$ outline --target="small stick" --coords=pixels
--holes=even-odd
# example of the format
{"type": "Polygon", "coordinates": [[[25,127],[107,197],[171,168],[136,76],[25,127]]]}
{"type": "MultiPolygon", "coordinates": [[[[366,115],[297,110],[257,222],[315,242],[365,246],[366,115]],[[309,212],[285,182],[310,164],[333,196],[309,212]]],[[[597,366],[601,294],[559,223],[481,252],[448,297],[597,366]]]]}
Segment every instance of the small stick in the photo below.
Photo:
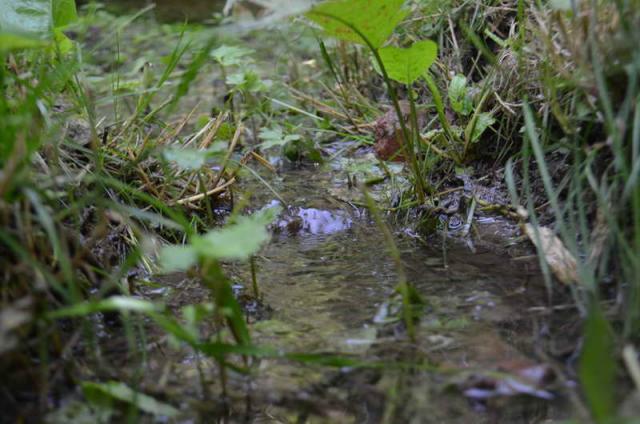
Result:
{"type": "Polygon", "coordinates": [[[276,173],[276,171],[275,167],[268,162],[268,160],[254,151],[251,151],[250,153],[252,157],[258,161],[258,162],[271,171],[271,172],[276,173]]]}
{"type": "Polygon", "coordinates": [[[217,117],[215,123],[208,134],[203,140],[200,146],[201,149],[205,149],[208,148],[223,122],[227,119],[228,114],[221,112],[217,117]]]}
{"type": "Polygon", "coordinates": [[[216,187],[225,172],[228,162],[232,154],[239,139],[243,129],[242,125],[238,125],[235,132],[226,154],[224,158],[219,172],[214,181],[213,186],[216,187]]]}
{"type": "Polygon", "coordinates": [[[219,193],[223,191],[230,186],[236,181],[235,176],[228,181],[221,185],[209,191],[178,200],[174,204],[182,205],[188,203],[200,200],[211,195],[219,193]]]}

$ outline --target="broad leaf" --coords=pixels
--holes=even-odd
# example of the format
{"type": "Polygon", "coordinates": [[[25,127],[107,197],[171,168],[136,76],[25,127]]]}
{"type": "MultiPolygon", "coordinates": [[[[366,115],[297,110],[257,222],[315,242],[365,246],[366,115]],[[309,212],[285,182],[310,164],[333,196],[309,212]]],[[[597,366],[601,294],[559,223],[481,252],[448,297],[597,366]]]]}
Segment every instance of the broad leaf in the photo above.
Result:
{"type": "Polygon", "coordinates": [[[283,146],[291,141],[295,141],[301,138],[299,135],[284,135],[282,128],[278,126],[274,126],[273,128],[262,128],[259,133],[259,137],[264,141],[260,145],[261,148],[266,149],[273,147],[279,146],[283,146]]]}
{"type": "Polygon", "coordinates": [[[471,113],[473,106],[471,98],[468,94],[466,77],[458,74],[454,76],[449,85],[448,96],[450,104],[453,110],[458,113],[465,116],[471,113]]]}
{"type": "Polygon", "coordinates": [[[405,0],[340,0],[338,1],[330,1],[322,3],[310,10],[306,15],[309,19],[320,25],[327,34],[343,40],[350,41],[366,45],[365,40],[348,25],[355,27],[375,48],[380,48],[393,32],[394,28],[403,20],[409,11],[401,8],[405,0]]]}
{"type": "MultiPolygon", "coordinates": [[[[478,114],[473,130],[471,137],[471,142],[477,142],[481,136],[487,128],[495,123],[495,118],[493,118],[492,114],[487,112],[482,113],[478,114]]],[[[472,125],[472,123],[469,124],[472,125]]]]}
{"type": "Polygon", "coordinates": [[[263,243],[268,240],[269,236],[266,226],[273,221],[279,212],[279,208],[269,208],[248,217],[239,217],[236,222],[221,229],[211,231],[205,235],[194,239],[192,245],[199,256],[213,259],[244,260],[248,259],[252,254],[256,253],[263,243]]]}
{"type": "Polygon", "coordinates": [[[163,150],[163,155],[166,160],[175,162],[178,167],[184,170],[197,170],[201,168],[209,158],[226,150],[224,143],[216,143],[208,149],[202,150],[187,148],[170,147],[163,150]]]}
{"type": "Polygon", "coordinates": [[[226,79],[226,83],[234,87],[235,89],[246,92],[256,92],[264,90],[267,86],[263,80],[261,80],[258,74],[252,70],[247,70],[239,72],[228,75],[226,79]]]}
{"type": "Polygon", "coordinates": [[[204,164],[206,160],[206,153],[195,149],[179,148],[168,148],[163,151],[164,158],[169,161],[175,162],[178,167],[185,170],[196,170],[201,168],[204,164]]]}
{"type": "Polygon", "coordinates": [[[266,227],[275,219],[281,210],[280,206],[267,208],[250,216],[239,217],[235,222],[220,229],[213,230],[204,235],[194,237],[189,245],[181,246],[172,245],[163,247],[159,256],[160,267],[165,272],[185,271],[195,265],[200,258],[207,258],[219,260],[245,260],[258,251],[262,244],[270,238],[266,227]]]}
{"type": "Polygon", "coordinates": [[[35,38],[44,38],[51,34],[53,26],[52,9],[50,0],[0,0],[0,32],[28,36],[35,38]]]}
{"type": "Polygon", "coordinates": [[[0,51],[5,50],[10,50],[32,48],[43,47],[47,44],[41,40],[29,37],[16,34],[4,33],[0,33],[0,51]]]}
{"type": "Polygon", "coordinates": [[[77,15],[75,0],[52,0],[52,11],[53,27],[58,28],[66,26],[76,21],[78,16],[77,15]]]}
{"type": "Polygon", "coordinates": [[[437,45],[431,40],[417,41],[410,48],[400,48],[391,46],[380,49],[379,54],[390,78],[396,81],[406,84],[410,84],[423,75],[435,60],[437,53],[437,45]]]}
{"type": "Polygon", "coordinates": [[[36,47],[43,45],[35,41],[30,42],[26,40],[51,40],[55,37],[60,41],[68,41],[59,29],[71,23],[77,19],[75,4],[74,0],[0,0],[0,50],[36,47]]]}
{"type": "Polygon", "coordinates": [[[105,383],[87,382],[82,382],[82,388],[84,396],[91,402],[100,405],[108,404],[111,400],[115,400],[128,403],[135,406],[140,410],[151,414],[168,417],[175,417],[179,412],[177,409],[170,405],[159,401],[150,396],[132,389],[124,383],[114,381],[105,383]]]}
{"type": "Polygon", "coordinates": [[[248,57],[255,52],[249,48],[222,45],[216,49],[211,52],[211,56],[219,63],[224,66],[239,65],[244,64],[248,61],[248,57]]]}
{"type": "Polygon", "coordinates": [[[168,273],[187,270],[196,264],[198,257],[197,253],[193,247],[189,245],[184,246],[174,245],[166,246],[160,251],[159,260],[163,272],[168,273]]]}

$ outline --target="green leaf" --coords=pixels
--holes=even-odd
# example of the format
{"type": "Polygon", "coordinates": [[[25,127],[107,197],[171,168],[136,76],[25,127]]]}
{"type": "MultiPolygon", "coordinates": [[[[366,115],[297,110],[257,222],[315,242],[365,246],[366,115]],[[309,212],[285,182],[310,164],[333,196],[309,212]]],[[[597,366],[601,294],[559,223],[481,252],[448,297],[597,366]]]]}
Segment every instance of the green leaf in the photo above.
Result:
{"type": "Polygon", "coordinates": [[[178,415],[179,411],[171,405],[161,402],[150,396],[132,389],[124,383],[113,381],[105,383],[89,382],[82,382],[81,385],[85,397],[91,402],[99,405],[103,405],[111,400],[118,400],[135,406],[140,410],[150,414],[168,417],[174,417],[178,415]]]}
{"type": "MultiPolygon", "coordinates": [[[[204,48],[203,48],[192,58],[190,63],[185,71],[182,75],[176,89],[176,93],[174,97],[173,104],[177,104],[180,99],[186,95],[191,87],[196,84],[192,84],[199,74],[205,64],[209,61],[210,53],[210,48],[214,40],[210,40],[204,48]]],[[[205,124],[199,125],[201,128],[205,124]]],[[[206,121],[208,121],[205,116],[206,121]]]]}
{"type": "Polygon", "coordinates": [[[22,0],[0,0],[0,32],[21,35],[36,38],[43,38],[49,35],[53,25],[51,10],[51,5],[49,0],[36,0],[32,1],[22,0]]]}
{"type": "Polygon", "coordinates": [[[41,40],[34,38],[15,34],[5,33],[0,33],[0,51],[34,48],[43,47],[47,45],[46,43],[41,40]]]}
{"type": "MultiPolygon", "coordinates": [[[[476,119],[471,138],[471,142],[477,142],[481,136],[487,128],[495,123],[495,118],[493,118],[492,114],[487,112],[482,113],[478,114],[476,119]]],[[[472,123],[469,124],[472,125],[472,123]]]]}
{"type": "Polygon", "coordinates": [[[615,388],[616,362],[613,347],[613,333],[598,304],[594,302],[590,309],[585,328],[584,342],[579,367],[579,374],[583,389],[596,423],[603,423],[612,418],[615,410],[615,388]]]}
{"type": "Polygon", "coordinates": [[[298,135],[284,135],[282,128],[278,126],[274,126],[273,128],[262,128],[259,133],[259,137],[264,141],[259,145],[263,149],[267,149],[273,147],[279,146],[283,146],[292,141],[300,140],[298,139],[302,138],[298,135]]]}
{"type": "Polygon", "coordinates": [[[198,170],[203,166],[206,160],[206,154],[200,150],[183,148],[178,148],[172,147],[164,150],[163,153],[164,158],[169,161],[175,162],[179,168],[186,170],[198,170]]]}
{"type": "Polygon", "coordinates": [[[77,14],[75,0],[52,0],[52,11],[53,27],[58,28],[66,26],[76,21],[78,17],[77,14]]]}
{"type": "Polygon", "coordinates": [[[449,101],[451,106],[454,111],[462,115],[466,116],[473,110],[473,106],[471,98],[468,94],[466,77],[458,74],[454,76],[449,85],[448,94],[449,101]]]}
{"type": "Polygon", "coordinates": [[[255,52],[249,48],[222,45],[210,53],[213,58],[219,63],[224,66],[239,65],[247,63],[249,61],[247,57],[251,55],[255,52]]]}
{"type": "Polygon", "coordinates": [[[208,149],[204,150],[175,147],[170,147],[163,150],[163,155],[166,160],[175,162],[178,167],[184,170],[198,170],[203,166],[210,157],[225,151],[227,147],[222,143],[216,143],[208,149]]]}
{"type": "Polygon", "coordinates": [[[258,251],[262,244],[269,239],[269,234],[267,231],[266,226],[273,221],[280,211],[280,207],[275,207],[266,209],[251,216],[245,217],[239,217],[235,223],[228,225],[224,228],[211,231],[205,235],[194,238],[192,245],[199,256],[212,259],[245,260],[258,251]]]}
{"type": "Polygon", "coordinates": [[[267,208],[250,216],[241,216],[234,222],[220,229],[213,230],[202,236],[194,236],[190,244],[184,246],[172,245],[163,247],[159,255],[159,262],[163,272],[186,271],[197,263],[199,258],[242,260],[247,259],[259,249],[264,242],[268,240],[269,234],[266,228],[277,216],[281,210],[281,206],[267,208]]]}
{"type": "Polygon", "coordinates": [[[198,256],[197,253],[193,247],[189,245],[184,246],[170,245],[162,248],[159,255],[159,263],[163,272],[168,273],[182,271],[186,271],[196,264],[198,256]]]}
{"type": "Polygon", "coordinates": [[[245,71],[239,72],[228,75],[226,79],[226,83],[234,87],[239,90],[247,92],[257,92],[263,90],[268,86],[262,81],[257,73],[251,70],[247,70],[245,71]]]}
{"type": "Polygon", "coordinates": [[[57,46],[60,50],[61,53],[65,54],[71,52],[73,49],[73,42],[66,36],[62,30],[58,28],[53,28],[53,38],[55,41],[57,46]]]}
{"type": "Polygon", "coordinates": [[[401,9],[405,0],[340,0],[321,3],[305,14],[312,21],[320,25],[327,34],[343,40],[350,41],[366,45],[365,40],[355,31],[349,25],[356,29],[376,48],[380,48],[393,32],[394,28],[407,16],[408,10],[401,9]]]}
{"type": "Polygon", "coordinates": [[[171,335],[175,340],[184,342],[190,345],[195,345],[197,342],[197,337],[191,331],[187,325],[184,325],[172,317],[167,314],[155,313],[148,313],[148,316],[167,333],[171,335]]]}
{"type": "Polygon", "coordinates": [[[396,81],[406,84],[411,84],[427,70],[435,60],[437,53],[437,45],[431,40],[417,41],[410,48],[400,48],[391,46],[380,49],[379,54],[390,78],[396,81]]]}
{"type": "Polygon", "coordinates": [[[220,126],[216,135],[216,137],[220,140],[231,140],[237,128],[232,124],[228,122],[223,122],[220,126]]]}
{"type": "Polygon", "coordinates": [[[216,300],[220,306],[225,305],[221,309],[224,315],[226,316],[228,324],[234,335],[238,344],[244,345],[248,345],[251,343],[251,339],[243,311],[234,294],[231,286],[228,281],[222,285],[220,292],[217,293],[220,298],[216,300]]]}
{"type": "MultiPolygon", "coordinates": [[[[0,40],[7,34],[40,40],[51,39],[53,35],[53,29],[63,27],[75,21],[77,17],[74,0],[0,0],[0,34],[4,34],[0,40]]],[[[1,43],[0,48],[9,48],[5,44],[1,43]]],[[[36,46],[26,43],[27,47],[36,46]]],[[[13,38],[12,42],[17,41],[13,38]]]]}

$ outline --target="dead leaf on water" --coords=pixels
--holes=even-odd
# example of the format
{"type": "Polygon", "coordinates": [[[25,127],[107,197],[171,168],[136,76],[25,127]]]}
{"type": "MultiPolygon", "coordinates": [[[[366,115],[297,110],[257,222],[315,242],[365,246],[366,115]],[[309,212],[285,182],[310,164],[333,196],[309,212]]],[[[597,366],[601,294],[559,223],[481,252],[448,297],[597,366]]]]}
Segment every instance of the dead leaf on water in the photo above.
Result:
{"type": "Polygon", "coordinates": [[[541,254],[543,254],[546,261],[559,281],[565,284],[571,284],[578,281],[577,268],[577,263],[575,258],[551,229],[543,226],[537,227],[531,224],[525,224],[524,229],[526,234],[541,254]]]}

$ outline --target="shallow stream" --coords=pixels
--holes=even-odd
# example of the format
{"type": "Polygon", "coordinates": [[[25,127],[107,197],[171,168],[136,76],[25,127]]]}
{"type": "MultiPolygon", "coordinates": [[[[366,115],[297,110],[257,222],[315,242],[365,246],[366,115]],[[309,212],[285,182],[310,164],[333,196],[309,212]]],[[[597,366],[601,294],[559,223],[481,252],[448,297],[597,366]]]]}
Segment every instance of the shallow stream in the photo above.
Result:
{"type": "MultiPolygon", "coordinates": [[[[387,215],[407,276],[425,303],[416,325],[416,343],[411,343],[399,317],[400,301],[396,292],[398,273],[381,232],[357,200],[361,194],[349,187],[346,173],[330,165],[285,168],[277,175],[264,176],[284,201],[285,213],[274,226],[272,239],[256,259],[258,281],[262,296],[262,303],[247,301],[245,305],[254,344],[294,352],[338,354],[358,358],[363,366],[337,368],[272,359],[257,359],[251,377],[229,372],[228,402],[221,402],[218,370],[214,362],[195,355],[192,351],[166,349],[163,342],[149,348],[150,365],[142,377],[141,388],[152,388],[158,397],[181,401],[181,411],[188,411],[186,422],[208,422],[223,415],[228,422],[479,423],[529,423],[570,417],[571,412],[563,394],[572,382],[554,380],[552,367],[545,365],[542,342],[553,338],[547,316],[545,287],[533,251],[515,242],[517,225],[495,218],[476,223],[470,239],[416,236],[412,218],[387,215]]],[[[153,294],[175,308],[207,301],[209,293],[185,274],[154,277],[165,288],[153,294]]],[[[251,275],[247,264],[229,266],[240,299],[249,298],[251,275]]],[[[244,184],[238,191],[252,191],[251,207],[275,203],[272,191],[257,183],[244,184]]],[[[158,12],[172,14],[171,9],[161,1],[158,12]]],[[[550,348],[562,352],[562,340],[550,348]]]]}
{"type": "MultiPolygon", "coordinates": [[[[417,342],[411,344],[398,315],[400,301],[394,290],[399,278],[381,233],[364,210],[337,199],[332,193],[347,184],[330,166],[285,170],[270,182],[289,207],[275,226],[273,238],[257,258],[258,280],[264,303],[246,305],[254,343],[293,352],[353,355],[362,360],[363,367],[336,369],[281,360],[261,359],[252,378],[230,375],[231,410],[223,409],[232,422],[394,422],[527,423],[566,416],[568,407],[562,399],[563,385],[550,383],[552,371],[536,359],[536,340],[543,336],[545,320],[536,304],[544,300],[544,284],[533,257],[525,256],[514,260],[507,252],[505,234],[495,237],[496,227],[504,233],[504,225],[479,224],[477,235],[487,234],[486,243],[476,243],[472,252],[468,242],[449,239],[444,250],[440,238],[420,239],[402,226],[393,227],[408,278],[426,303],[417,325],[417,342]]],[[[191,403],[205,395],[198,388],[201,368],[214,387],[217,373],[215,365],[184,352],[175,357],[156,356],[160,368],[171,375],[164,389],[191,403]]],[[[163,283],[172,288],[167,302],[175,306],[201,302],[208,295],[198,283],[181,274],[163,278],[163,283]]],[[[251,278],[247,265],[231,267],[240,296],[249,292],[251,278]]],[[[196,411],[220,414],[220,406],[198,401],[196,411]]],[[[273,196],[269,190],[256,188],[255,201],[267,204],[273,196]]]]}

